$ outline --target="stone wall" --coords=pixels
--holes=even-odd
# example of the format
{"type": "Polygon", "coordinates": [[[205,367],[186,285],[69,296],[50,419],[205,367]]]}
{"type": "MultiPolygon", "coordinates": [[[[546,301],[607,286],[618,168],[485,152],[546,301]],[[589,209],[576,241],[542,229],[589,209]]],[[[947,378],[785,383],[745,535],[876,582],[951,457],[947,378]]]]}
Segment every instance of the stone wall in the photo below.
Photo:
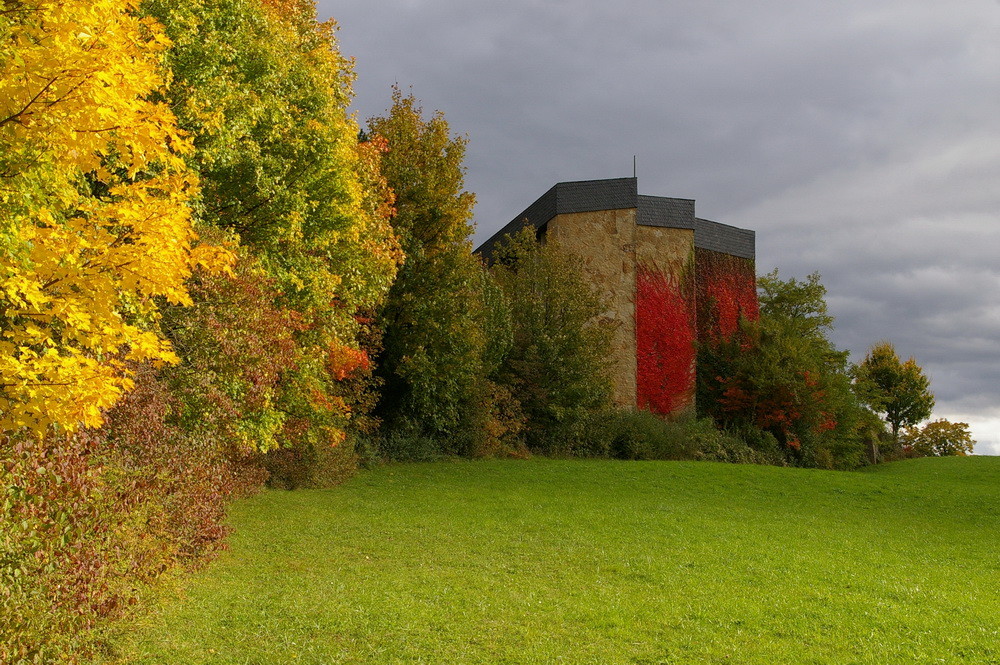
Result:
{"type": "Polygon", "coordinates": [[[635,307],[635,283],[636,209],[621,209],[558,215],[547,223],[546,237],[558,241],[564,249],[580,258],[583,269],[610,307],[602,316],[615,322],[617,327],[613,341],[614,367],[614,400],[617,405],[634,408],[636,404],[635,307]]]}

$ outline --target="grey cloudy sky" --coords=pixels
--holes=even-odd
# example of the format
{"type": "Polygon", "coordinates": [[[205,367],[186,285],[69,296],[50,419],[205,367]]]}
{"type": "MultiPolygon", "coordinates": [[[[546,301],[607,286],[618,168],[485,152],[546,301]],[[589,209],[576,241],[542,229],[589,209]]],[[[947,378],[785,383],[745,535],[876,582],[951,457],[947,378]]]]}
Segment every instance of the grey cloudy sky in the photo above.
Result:
{"type": "Polygon", "coordinates": [[[640,194],[696,198],[698,216],[757,230],[758,271],[778,268],[785,277],[821,272],[836,323],[835,342],[859,361],[870,344],[888,337],[903,357],[913,355],[929,374],[938,401],[935,416],[970,422],[981,453],[1000,452],[1000,0],[844,0],[834,3],[817,0],[617,0],[318,0],[320,15],[338,20],[342,52],[357,59],[356,108],[360,120],[385,112],[395,81],[421,99],[426,110],[443,110],[454,132],[468,135],[467,188],[477,194],[477,243],[488,237],[557,181],[631,176],[636,154],[640,194]]]}

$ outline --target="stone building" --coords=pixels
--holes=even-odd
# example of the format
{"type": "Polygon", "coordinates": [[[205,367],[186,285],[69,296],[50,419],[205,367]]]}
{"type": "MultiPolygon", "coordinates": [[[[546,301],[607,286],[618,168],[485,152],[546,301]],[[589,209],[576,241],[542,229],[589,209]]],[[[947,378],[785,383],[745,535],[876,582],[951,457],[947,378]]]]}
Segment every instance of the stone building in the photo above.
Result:
{"type": "Polygon", "coordinates": [[[620,405],[671,415],[695,408],[696,342],[729,337],[736,331],[740,315],[755,319],[758,311],[754,268],[755,232],[695,217],[694,200],[638,195],[636,178],[559,182],[476,250],[489,262],[496,244],[505,236],[530,224],[539,237],[557,238],[561,246],[579,257],[586,273],[610,306],[604,315],[619,322],[615,342],[614,400],[620,405]]]}

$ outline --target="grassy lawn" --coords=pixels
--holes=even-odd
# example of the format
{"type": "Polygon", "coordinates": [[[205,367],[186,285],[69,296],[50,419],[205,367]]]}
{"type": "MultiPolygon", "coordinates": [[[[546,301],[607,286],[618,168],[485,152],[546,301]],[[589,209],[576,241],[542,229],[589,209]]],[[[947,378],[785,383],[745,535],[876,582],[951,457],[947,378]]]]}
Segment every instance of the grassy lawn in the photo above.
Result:
{"type": "Polygon", "coordinates": [[[1000,663],[1000,458],[945,458],[894,463],[866,472],[849,473],[700,463],[583,461],[469,461],[384,467],[363,474],[333,490],[264,493],[234,507],[231,549],[123,644],[130,662],[155,664],[242,663],[873,663],[1000,663]]]}

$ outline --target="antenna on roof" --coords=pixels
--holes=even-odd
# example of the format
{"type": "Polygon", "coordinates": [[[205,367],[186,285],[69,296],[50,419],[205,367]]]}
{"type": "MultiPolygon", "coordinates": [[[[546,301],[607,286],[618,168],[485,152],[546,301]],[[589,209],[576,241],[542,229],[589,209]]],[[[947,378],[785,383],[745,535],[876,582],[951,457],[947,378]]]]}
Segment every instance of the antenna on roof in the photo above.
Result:
{"type": "Polygon", "coordinates": [[[634,155],[633,158],[633,178],[637,178],[636,171],[636,155],[634,155]]]}

